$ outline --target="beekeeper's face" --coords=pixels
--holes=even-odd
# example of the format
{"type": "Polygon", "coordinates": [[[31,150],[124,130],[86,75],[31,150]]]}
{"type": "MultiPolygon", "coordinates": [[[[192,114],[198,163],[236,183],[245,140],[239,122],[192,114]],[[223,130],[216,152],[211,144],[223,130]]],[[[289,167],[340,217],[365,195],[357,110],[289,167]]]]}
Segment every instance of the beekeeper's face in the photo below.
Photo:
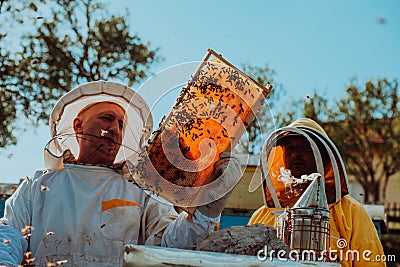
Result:
{"type": "Polygon", "coordinates": [[[303,175],[309,175],[317,171],[313,152],[309,143],[305,137],[299,136],[288,136],[281,140],[284,154],[284,160],[285,168],[291,170],[291,173],[294,177],[299,178],[303,175]]]}
{"type": "Polygon", "coordinates": [[[110,102],[100,102],[89,107],[80,112],[74,122],[74,129],[77,135],[80,150],[78,158],[78,163],[89,164],[93,164],[112,165],[121,145],[123,136],[125,111],[117,104],[110,102]]]}

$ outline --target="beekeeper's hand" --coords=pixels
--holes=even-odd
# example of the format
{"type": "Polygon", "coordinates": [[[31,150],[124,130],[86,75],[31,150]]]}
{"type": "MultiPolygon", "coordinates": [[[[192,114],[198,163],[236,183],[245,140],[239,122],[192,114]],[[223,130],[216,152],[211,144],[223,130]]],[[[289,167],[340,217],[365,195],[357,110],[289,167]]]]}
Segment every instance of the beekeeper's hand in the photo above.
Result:
{"type": "Polygon", "coordinates": [[[211,175],[212,181],[219,179],[223,179],[217,190],[219,192],[226,192],[223,196],[216,200],[208,204],[202,205],[197,208],[201,213],[211,218],[215,218],[219,216],[223,210],[234,188],[240,179],[242,174],[241,170],[241,166],[238,159],[229,152],[222,152],[220,155],[220,159],[214,165],[214,169],[211,175]]]}

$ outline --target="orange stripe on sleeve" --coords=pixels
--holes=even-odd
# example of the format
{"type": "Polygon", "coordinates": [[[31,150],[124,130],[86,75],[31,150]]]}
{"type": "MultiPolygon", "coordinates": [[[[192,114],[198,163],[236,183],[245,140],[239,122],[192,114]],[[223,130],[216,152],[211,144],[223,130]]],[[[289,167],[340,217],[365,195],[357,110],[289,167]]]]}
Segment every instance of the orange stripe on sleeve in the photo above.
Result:
{"type": "Polygon", "coordinates": [[[110,199],[112,200],[103,201],[102,204],[102,212],[106,211],[106,210],[121,206],[136,206],[140,208],[141,208],[137,203],[121,199],[110,199]]]}

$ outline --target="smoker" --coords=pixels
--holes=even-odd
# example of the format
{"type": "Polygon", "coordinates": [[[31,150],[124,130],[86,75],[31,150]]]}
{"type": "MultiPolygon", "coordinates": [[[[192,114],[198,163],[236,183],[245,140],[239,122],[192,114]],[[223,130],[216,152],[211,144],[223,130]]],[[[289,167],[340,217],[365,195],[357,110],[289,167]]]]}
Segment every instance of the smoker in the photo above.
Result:
{"type": "Polygon", "coordinates": [[[329,212],[325,190],[325,180],[320,174],[312,174],[316,176],[292,208],[288,208],[278,217],[277,228],[277,236],[287,244],[293,252],[292,255],[297,256],[299,260],[326,261],[329,247],[330,226],[329,225],[329,212]]]}

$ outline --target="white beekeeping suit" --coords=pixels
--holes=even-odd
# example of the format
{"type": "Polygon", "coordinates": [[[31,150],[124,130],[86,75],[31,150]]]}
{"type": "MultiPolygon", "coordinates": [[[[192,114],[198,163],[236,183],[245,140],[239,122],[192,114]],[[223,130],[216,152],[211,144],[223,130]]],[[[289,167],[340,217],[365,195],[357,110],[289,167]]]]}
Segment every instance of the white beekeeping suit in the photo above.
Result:
{"type": "MultiPolygon", "coordinates": [[[[124,244],[139,244],[188,248],[195,247],[197,240],[213,230],[220,217],[209,218],[197,210],[188,221],[185,211],[178,215],[171,205],[158,201],[120,174],[124,161],[134,164],[152,129],[152,118],[147,103],[135,92],[125,86],[110,82],[99,81],[83,85],[71,91],[61,98],[54,108],[50,118],[50,128],[52,139],[45,148],[46,171],[37,171],[33,179],[26,179],[6,203],[4,218],[0,219],[0,265],[13,266],[20,264],[26,251],[30,252],[36,266],[47,266],[47,264],[61,262],[68,266],[122,266],[124,244]],[[112,167],[76,164],[74,160],[79,155],[79,148],[72,121],[82,109],[95,103],[104,101],[118,104],[125,112],[122,144],[112,167]]],[[[237,175],[235,168],[229,175],[237,175]]]]}

